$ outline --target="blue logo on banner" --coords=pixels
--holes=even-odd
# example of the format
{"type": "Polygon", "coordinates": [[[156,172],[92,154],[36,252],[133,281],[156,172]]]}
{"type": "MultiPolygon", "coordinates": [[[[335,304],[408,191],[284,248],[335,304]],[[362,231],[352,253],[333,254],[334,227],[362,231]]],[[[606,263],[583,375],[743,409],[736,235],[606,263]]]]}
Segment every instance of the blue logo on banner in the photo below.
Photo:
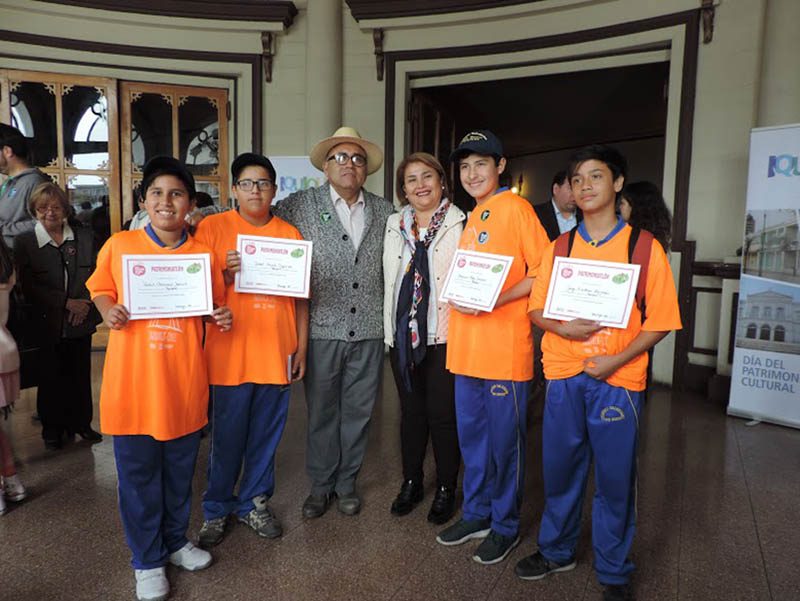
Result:
{"type": "Polygon", "coordinates": [[[788,177],[795,176],[800,176],[800,168],[799,161],[800,157],[786,154],[774,155],[769,156],[768,169],[768,173],[767,177],[771,178],[778,174],[788,177]]]}

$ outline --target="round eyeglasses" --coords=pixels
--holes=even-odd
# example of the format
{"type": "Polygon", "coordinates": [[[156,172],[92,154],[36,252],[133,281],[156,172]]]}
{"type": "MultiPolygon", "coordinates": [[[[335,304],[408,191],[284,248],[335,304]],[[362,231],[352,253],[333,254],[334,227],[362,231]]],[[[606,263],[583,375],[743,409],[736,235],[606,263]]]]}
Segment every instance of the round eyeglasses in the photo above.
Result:
{"type": "Polygon", "coordinates": [[[367,163],[367,159],[364,155],[358,154],[349,155],[344,152],[338,152],[327,158],[327,162],[333,160],[339,165],[345,165],[350,162],[357,167],[364,167],[367,163]]]}

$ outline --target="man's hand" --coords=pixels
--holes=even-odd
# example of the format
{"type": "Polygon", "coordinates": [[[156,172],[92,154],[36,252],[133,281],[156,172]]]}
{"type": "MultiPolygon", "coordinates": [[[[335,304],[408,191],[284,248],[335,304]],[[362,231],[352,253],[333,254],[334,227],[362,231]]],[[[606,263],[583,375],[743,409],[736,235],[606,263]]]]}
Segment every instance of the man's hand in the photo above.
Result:
{"type": "Polygon", "coordinates": [[[115,304],[108,309],[105,316],[105,321],[109,328],[116,330],[120,330],[125,327],[129,320],[130,315],[126,307],[121,304],[115,304]]]}
{"type": "Polygon", "coordinates": [[[588,358],[584,360],[584,373],[598,380],[605,381],[623,365],[618,355],[602,355],[588,358]]]}
{"type": "Polygon", "coordinates": [[[296,382],[300,380],[304,377],[306,370],[306,353],[298,351],[292,357],[292,382],[296,382]]]}
{"type": "Polygon", "coordinates": [[[217,326],[222,333],[228,331],[232,328],[233,320],[233,315],[229,307],[222,306],[215,309],[211,314],[210,318],[217,326]]]}
{"type": "Polygon", "coordinates": [[[453,309],[463,314],[475,316],[480,314],[481,312],[480,310],[464,306],[459,304],[452,301],[448,301],[449,306],[453,309]]]}
{"type": "Polygon", "coordinates": [[[587,340],[595,333],[603,328],[603,326],[594,321],[581,318],[578,318],[570,321],[561,323],[556,333],[560,336],[569,340],[583,341],[587,340]]]}
{"type": "Polygon", "coordinates": [[[223,271],[224,280],[226,285],[230,285],[234,283],[235,279],[235,274],[241,270],[241,258],[239,253],[235,250],[228,250],[226,256],[226,267],[223,271]]]}

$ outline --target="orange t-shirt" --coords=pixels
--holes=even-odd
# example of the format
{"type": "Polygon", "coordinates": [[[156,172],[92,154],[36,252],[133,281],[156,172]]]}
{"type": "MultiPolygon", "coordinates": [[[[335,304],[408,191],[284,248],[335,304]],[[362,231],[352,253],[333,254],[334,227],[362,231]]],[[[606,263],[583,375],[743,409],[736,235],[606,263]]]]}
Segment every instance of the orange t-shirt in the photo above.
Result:
{"type": "MultiPolygon", "coordinates": [[[[171,440],[197,431],[207,423],[208,381],[202,346],[203,326],[200,316],[169,319],[130,320],[123,329],[110,331],[103,372],[100,399],[101,432],[113,435],[148,435],[158,440],[171,440]]],[[[123,297],[122,256],[128,254],[166,255],[211,253],[207,247],[190,238],[177,249],[162,248],[143,230],[117,232],[104,244],[98,255],[96,269],[86,283],[92,299],[105,294],[119,303],[123,297]]],[[[221,271],[212,254],[212,285],[215,304],[224,304],[224,284],[221,271]]]]}
{"type": "MultiPolygon", "coordinates": [[[[533,377],[533,342],[530,322],[526,312],[527,298],[523,297],[496,308],[490,313],[482,312],[477,316],[466,315],[454,310],[450,312],[447,355],[447,369],[455,374],[493,380],[527,381],[533,377]]],[[[531,205],[523,198],[509,191],[503,191],[493,196],[470,213],[458,248],[514,257],[502,291],[512,287],[525,277],[535,277],[542,254],[548,242],[548,238],[531,205]]]]}
{"type": "MultiPolygon", "coordinates": [[[[565,339],[551,332],[545,332],[542,343],[543,363],[544,372],[547,379],[564,379],[583,372],[583,362],[587,357],[617,354],[626,348],[642,330],[657,332],[676,330],[682,327],[680,317],[677,296],[670,266],[660,243],[653,239],[649,263],[645,295],[646,318],[643,324],[640,310],[634,302],[627,329],[604,328],[585,341],[574,341],[565,339]]],[[[628,264],[628,243],[632,229],[627,225],[603,245],[595,247],[586,242],[579,233],[575,237],[570,257],[624,263],[628,264]]],[[[645,390],[648,353],[642,353],[612,374],[606,381],[611,385],[625,388],[632,391],[645,390]]],[[[555,243],[551,243],[545,252],[539,268],[539,275],[530,294],[529,310],[543,310],[551,277],[555,243]]]]}
{"type": "MultiPolygon", "coordinates": [[[[290,297],[235,292],[232,283],[226,290],[226,302],[236,317],[231,332],[223,333],[209,329],[206,341],[206,352],[210,384],[234,386],[244,383],[271,384],[289,384],[288,361],[297,349],[295,299],[290,297]]],[[[259,227],[251,225],[241,217],[236,210],[207,217],[199,223],[195,238],[212,249],[218,262],[225,266],[227,251],[237,249],[237,234],[301,240],[302,236],[296,228],[274,215],[266,225],[259,227]]]]}

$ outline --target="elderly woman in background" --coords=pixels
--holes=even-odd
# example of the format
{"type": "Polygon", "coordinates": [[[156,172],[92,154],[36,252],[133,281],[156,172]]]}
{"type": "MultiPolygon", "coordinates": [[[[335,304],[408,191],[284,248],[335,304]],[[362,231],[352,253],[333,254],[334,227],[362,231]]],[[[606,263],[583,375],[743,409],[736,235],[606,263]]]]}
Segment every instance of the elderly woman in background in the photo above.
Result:
{"type": "Polygon", "coordinates": [[[390,347],[391,363],[401,402],[401,451],[403,467],[403,482],[399,493],[391,506],[391,513],[400,517],[408,513],[423,499],[423,466],[429,435],[432,441],[437,473],[436,493],[427,519],[441,525],[451,518],[456,508],[455,493],[460,460],[455,413],[453,376],[445,369],[449,306],[437,300],[462,232],[466,215],[449,200],[445,172],[438,160],[430,154],[419,152],[407,156],[397,168],[396,189],[401,206],[400,212],[389,217],[384,242],[383,266],[385,283],[384,308],[385,341],[390,347]]]}
{"type": "Polygon", "coordinates": [[[90,299],[85,283],[94,269],[95,259],[92,230],[70,219],[71,207],[64,191],[52,182],[37,185],[29,200],[29,210],[37,220],[34,230],[15,238],[14,251],[23,292],[27,300],[41,317],[38,338],[40,345],[39,360],[41,367],[36,407],[42,422],[42,434],[46,448],[53,450],[61,448],[65,436],[70,439],[77,433],[85,440],[98,443],[103,437],[91,427],[93,413],[90,371],[91,338],[100,317],[90,299]]]}

